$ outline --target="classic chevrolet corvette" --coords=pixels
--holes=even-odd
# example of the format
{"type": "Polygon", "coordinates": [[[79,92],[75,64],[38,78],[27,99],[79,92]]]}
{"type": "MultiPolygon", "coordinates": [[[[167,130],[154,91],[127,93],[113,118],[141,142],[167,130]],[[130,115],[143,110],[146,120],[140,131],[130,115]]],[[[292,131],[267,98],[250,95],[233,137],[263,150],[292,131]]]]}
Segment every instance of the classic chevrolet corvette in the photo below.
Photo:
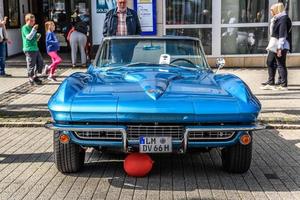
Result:
{"type": "MultiPolygon", "coordinates": [[[[54,146],[55,162],[59,171],[66,173],[76,172],[84,166],[85,149],[90,147],[99,148],[112,148],[119,149],[125,152],[158,153],[184,153],[190,150],[207,150],[218,147],[221,151],[223,169],[232,173],[243,173],[249,169],[252,156],[252,141],[253,131],[263,128],[255,122],[261,109],[261,104],[242,80],[232,74],[221,74],[213,72],[207,62],[201,43],[198,39],[189,37],[166,36],[164,37],[113,37],[105,38],[99,49],[94,62],[85,73],[74,73],[65,80],[49,101],[48,105],[53,121],[46,124],[47,128],[54,130],[54,146]]],[[[216,64],[220,67],[224,66],[224,60],[220,59],[216,64]]]]}

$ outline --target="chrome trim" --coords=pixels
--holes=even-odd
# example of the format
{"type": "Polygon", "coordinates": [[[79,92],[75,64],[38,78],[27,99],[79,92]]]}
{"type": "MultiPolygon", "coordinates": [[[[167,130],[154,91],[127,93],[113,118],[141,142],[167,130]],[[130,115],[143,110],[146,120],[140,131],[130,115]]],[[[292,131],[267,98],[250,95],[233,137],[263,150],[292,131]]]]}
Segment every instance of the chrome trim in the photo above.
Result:
{"type": "Polygon", "coordinates": [[[210,134],[209,137],[204,137],[206,136],[200,137],[190,137],[190,135],[189,136],[189,140],[193,141],[204,140],[225,140],[229,139],[233,137],[235,133],[235,131],[216,131],[218,132],[212,131],[193,131],[195,130],[189,132],[189,134],[191,134],[194,132],[201,134],[208,133],[210,134]],[[223,133],[227,135],[226,136],[226,137],[219,136],[222,134],[220,133],[223,133]],[[210,135],[214,134],[216,134],[214,135],[218,137],[213,137],[210,135]],[[230,134],[227,134],[225,133],[229,133],[230,134]]]}
{"type": "Polygon", "coordinates": [[[128,125],[126,130],[127,134],[128,140],[132,141],[137,141],[140,136],[161,136],[172,137],[172,140],[182,140],[184,132],[185,132],[185,126],[181,125],[164,125],[166,126],[160,125],[128,125]]]}
{"type": "Polygon", "coordinates": [[[100,140],[98,139],[106,140],[117,141],[121,141],[123,137],[123,135],[121,131],[114,131],[108,130],[110,131],[73,131],[76,136],[81,139],[100,140]],[[103,136],[101,136],[101,134],[106,134],[103,136]]]}
{"type": "Polygon", "coordinates": [[[103,126],[102,127],[98,126],[86,125],[86,127],[81,127],[75,126],[63,127],[67,125],[61,125],[61,126],[53,124],[54,123],[46,123],[45,126],[45,128],[56,131],[70,131],[74,132],[79,131],[119,131],[123,134],[122,135],[123,151],[126,153],[128,152],[127,143],[127,136],[125,128],[117,127],[111,127],[111,129],[108,125],[107,127],[103,126]]]}
{"type": "MultiPolygon", "coordinates": [[[[254,125],[249,125],[227,126],[187,126],[184,133],[183,132],[183,137],[182,141],[183,145],[182,149],[180,151],[183,153],[185,153],[187,149],[188,145],[188,140],[189,132],[193,131],[206,132],[215,132],[219,131],[221,132],[236,131],[234,132],[243,131],[253,131],[265,129],[265,125],[256,124],[252,124],[254,125]]],[[[85,127],[81,127],[77,125],[72,126],[64,125],[56,125],[52,123],[47,123],[46,125],[45,123],[45,128],[57,131],[111,131],[120,131],[122,134],[123,150],[124,152],[128,152],[128,140],[126,130],[126,126],[111,126],[105,125],[101,126],[85,125],[85,127]]]]}
{"type": "Polygon", "coordinates": [[[186,127],[186,130],[184,134],[183,143],[183,152],[184,154],[187,150],[188,144],[188,136],[190,131],[198,131],[207,132],[224,131],[222,132],[229,131],[236,131],[234,132],[243,131],[253,131],[265,129],[266,126],[258,124],[255,124],[251,125],[247,125],[229,126],[200,126],[190,127],[192,126],[186,127]]]}
{"type": "Polygon", "coordinates": [[[122,39],[120,40],[129,39],[133,39],[148,40],[146,39],[155,40],[185,40],[189,40],[200,41],[199,38],[187,36],[178,36],[166,35],[164,36],[142,36],[144,37],[138,36],[111,36],[105,37],[104,36],[103,41],[111,40],[115,40],[122,39]]]}

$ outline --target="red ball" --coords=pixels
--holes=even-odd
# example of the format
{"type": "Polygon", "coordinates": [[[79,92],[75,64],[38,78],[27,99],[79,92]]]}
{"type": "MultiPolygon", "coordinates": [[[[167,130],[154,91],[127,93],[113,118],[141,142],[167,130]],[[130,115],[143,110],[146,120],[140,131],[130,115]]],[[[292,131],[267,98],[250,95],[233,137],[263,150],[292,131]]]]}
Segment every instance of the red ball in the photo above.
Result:
{"type": "Polygon", "coordinates": [[[126,173],[130,176],[137,177],[143,177],[147,175],[151,170],[153,166],[153,161],[149,155],[147,154],[137,153],[133,153],[129,155],[128,155],[125,160],[124,163],[124,169],[126,173]]]}

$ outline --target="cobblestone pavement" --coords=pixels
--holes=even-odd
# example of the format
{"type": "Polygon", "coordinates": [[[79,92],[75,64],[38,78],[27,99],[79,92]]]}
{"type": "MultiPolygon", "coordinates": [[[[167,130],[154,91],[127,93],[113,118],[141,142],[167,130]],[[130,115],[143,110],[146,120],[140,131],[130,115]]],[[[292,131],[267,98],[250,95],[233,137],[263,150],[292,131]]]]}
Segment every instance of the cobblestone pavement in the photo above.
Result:
{"type": "MultiPolygon", "coordinates": [[[[13,74],[14,78],[0,78],[0,123],[14,122],[18,121],[25,122],[40,122],[42,123],[49,119],[49,114],[47,110],[47,101],[57,88],[62,80],[67,76],[76,71],[85,71],[82,69],[65,69],[62,73],[58,83],[46,82],[44,86],[38,87],[32,87],[27,84],[27,78],[23,75],[27,73],[21,68],[9,68],[8,72],[13,74]]],[[[263,106],[262,114],[260,116],[260,120],[268,122],[291,123],[300,123],[300,84],[299,80],[300,74],[300,69],[291,69],[289,72],[289,76],[290,86],[289,91],[266,91],[260,90],[260,83],[265,81],[267,76],[267,71],[264,69],[224,69],[219,73],[232,73],[242,78],[250,87],[260,100],[263,106]]]]}
{"type": "Polygon", "coordinates": [[[79,173],[64,175],[58,172],[53,162],[52,147],[52,136],[51,132],[42,128],[0,128],[0,200],[37,199],[45,200],[50,199],[86,199],[135,199],[139,200],[146,199],[210,199],[285,199],[289,200],[300,199],[300,133],[294,130],[272,130],[256,132],[254,142],[253,162],[249,171],[243,175],[229,174],[222,171],[219,151],[213,150],[208,153],[191,153],[184,155],[160,155],[152,156],[155,162],[153,170],[149,176],[144,178],[136,178],[128,177],[123,171],[122,166],[125,155],[114,152],[100,152],[89,149],[86,154],[86,161],[84,170],[79,173]]]}

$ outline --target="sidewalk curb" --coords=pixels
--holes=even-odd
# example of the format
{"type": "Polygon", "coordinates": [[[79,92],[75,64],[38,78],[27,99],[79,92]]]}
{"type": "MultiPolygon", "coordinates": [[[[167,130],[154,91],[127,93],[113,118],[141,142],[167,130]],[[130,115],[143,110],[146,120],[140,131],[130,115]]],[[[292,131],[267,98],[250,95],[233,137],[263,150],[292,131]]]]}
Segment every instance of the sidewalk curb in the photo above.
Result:
{"type": "Polygon", "coordinates": [[[298,124],[273,124],[271,123],[266,125],[266,129],[281,129],[296,130],[300,130],[300,125],[298,124]]]}

